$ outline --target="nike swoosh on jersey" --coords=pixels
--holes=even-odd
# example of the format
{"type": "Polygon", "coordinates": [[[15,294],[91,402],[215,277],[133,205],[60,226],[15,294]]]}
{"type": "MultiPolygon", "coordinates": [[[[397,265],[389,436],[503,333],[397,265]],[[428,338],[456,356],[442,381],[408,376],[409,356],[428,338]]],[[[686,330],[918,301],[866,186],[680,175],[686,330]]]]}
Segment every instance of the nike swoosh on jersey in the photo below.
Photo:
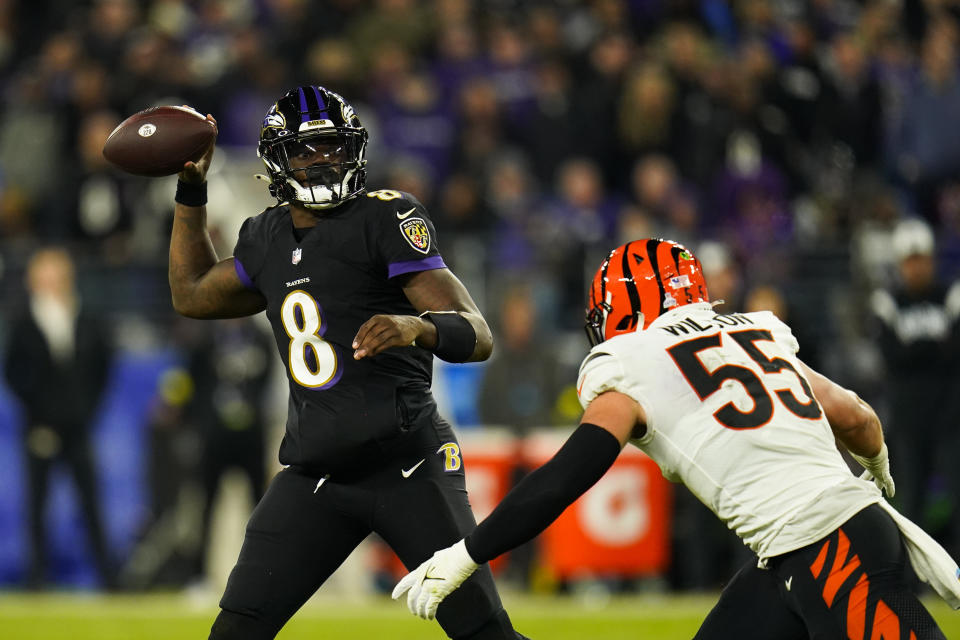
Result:
{"type": "Polygon", "coordinates": [[[402,220],[406,218],[416,211],[415,207],[407,211],[402,214],[398,211],[396,214],[398,219],[402,220]]]}
{"type": "Polygon", "coordinates": [[[425,459],[421,459],[417,464],[408,469],[401,469],[401,473],[404,478],[408,478],[415,472],[417,468],[425,462],[425,459]]]}
{"type": "Polygon", "coordinates": [[[792,582],[792,576],[790,576],[785,582],[786,589],[789,591],[791,590],[792,582]]]}

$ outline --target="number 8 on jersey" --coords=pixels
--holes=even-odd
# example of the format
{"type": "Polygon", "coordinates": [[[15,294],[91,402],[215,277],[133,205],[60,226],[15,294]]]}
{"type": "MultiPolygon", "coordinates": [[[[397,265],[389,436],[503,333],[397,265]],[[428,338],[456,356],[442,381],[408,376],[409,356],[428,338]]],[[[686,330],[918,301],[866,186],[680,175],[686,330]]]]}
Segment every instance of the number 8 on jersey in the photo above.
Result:
{"type": "Polygon", "coordinates": [[[294,290],[287,295],[283,302],[280,313],[283,326],[290,339],[288,358],[289,371],[293,380],[303,387],[320,388],[336,380],[338,369],[338,361],[336,353],[331,345],[321,337],[325,331],[320,312],[319,306],[314,298],[302,290],[294,290]]]}

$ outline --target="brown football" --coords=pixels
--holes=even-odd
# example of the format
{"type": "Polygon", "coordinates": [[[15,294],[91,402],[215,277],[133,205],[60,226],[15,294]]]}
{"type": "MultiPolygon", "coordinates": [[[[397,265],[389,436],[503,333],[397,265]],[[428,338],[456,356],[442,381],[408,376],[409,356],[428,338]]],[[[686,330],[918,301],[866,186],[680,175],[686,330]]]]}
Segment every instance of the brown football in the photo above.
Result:
{"type": "Polygon", "coordinates": [[[106,159],[121,169],[131,174],[156,177],[176,174],[182,169],[185,162],[198,160],[216,137],[216,128],[203,115],[189,108],[177,106],[158,106],[141,111],[129,117],[114,129],[104,144],[103,154],[106,159]]]}

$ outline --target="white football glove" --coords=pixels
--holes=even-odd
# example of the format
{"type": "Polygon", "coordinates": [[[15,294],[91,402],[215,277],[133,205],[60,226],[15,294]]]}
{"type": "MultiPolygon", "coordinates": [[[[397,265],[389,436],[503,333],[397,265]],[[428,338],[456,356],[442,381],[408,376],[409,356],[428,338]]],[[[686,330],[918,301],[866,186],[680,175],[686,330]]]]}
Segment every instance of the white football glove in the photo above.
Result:
{"type": "Polygon", "coordinates": [[[857,455],[851,452],[851,456],[865,469],[864,473],[859,478],[866,480],[873,480],[877,487],[886,493],[887,497],[892,497],[895,493],[895,484],[891,474],[887,447],[884,442],[880,451],[876,456],[869,458],[857,455]]]}
{"type": "Polygon", "coordinates": [[[425,619],[433,619],[442,600],[458,588],[479,566],[470,556],[466,549],[464,539],[455,544],[438,551],[430,558],[400,580],[392,592],[392,598],[396,600],[407,592],[407,604],[411,613],[425,619]]]}

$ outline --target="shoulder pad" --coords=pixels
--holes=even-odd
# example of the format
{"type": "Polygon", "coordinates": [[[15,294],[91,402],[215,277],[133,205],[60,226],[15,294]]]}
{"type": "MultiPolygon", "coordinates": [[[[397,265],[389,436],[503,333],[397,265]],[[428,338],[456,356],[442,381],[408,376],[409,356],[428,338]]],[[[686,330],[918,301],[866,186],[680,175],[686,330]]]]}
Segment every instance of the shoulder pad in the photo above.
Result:
{"type": "Polygon", "coordinates": [[[625,375],[619,359],[615,354],[598,346],[587,355],[580,367],[577,389],[580,402],[585,409],[594,398],[604,392],[614,390],[625,392],[625,375]]]}
{"type": "Polygon", "coordinates": [[[289,206],[284,204],[268,207],[258,214],[247,219],[242,227],[246,227],[247,233],[259,237],[265,236],[270,237],[279,229],[285,228],[289,220],[289,206]]]}
{"type": "Polygon", "coordinates": [[[416,197],[409,193],[401,191],[389,189],[381,189],[367,192],[361,196],[363,200],[371,204],[380,205],[387,210],[405,210],[412,207],[422,212],[425,208],[416,197]]]}
{"type": "Polygon", "coordinates": [[[788,350],[791,354],[796,355],[799,350],[799,344],[790,327],[770,311],[765,310],[753,312],[747,315],[753,315],[761,320],[761,325],[769,329],[775,341],[788,350]]]}

